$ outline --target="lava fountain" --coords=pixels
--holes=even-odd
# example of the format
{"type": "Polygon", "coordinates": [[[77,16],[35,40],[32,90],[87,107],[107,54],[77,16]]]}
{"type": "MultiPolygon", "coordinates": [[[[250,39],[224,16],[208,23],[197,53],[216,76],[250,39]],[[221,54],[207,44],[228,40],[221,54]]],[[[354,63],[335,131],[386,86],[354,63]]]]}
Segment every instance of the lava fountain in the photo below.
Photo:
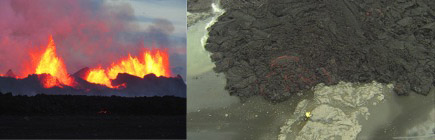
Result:
{"type": "Polygon", "coordinates": [[[140,57],[134,57],[129,54],[128,57],[122,59],[117,62],[112,63],[107,69],[103,69],[100,67],[91,69],[86,79],[89,82],[97,84],[105,85],[108,87],[114,88],[111,83],[111,79],[115,79],[119,73],[125,73],[139,77],[143,77],[148,74],[154,74],[158,76],[170,77],[171,74],[169,62],[169,57],[167,51],[163,50],[154,49],[152,50],[146,50],[142,53],[140,57]]]}
{"type": "Polygon", "coordinates": [[[17,76],[11,69],[4,74],[0,74],[0,92],[11,92],[20,95],[35,95],[40,93],[57,95],[57,94],[80,95],[84,94],[88,95],[105,96],[117,95],[129,97],[146,96],[166,96],[166,95],[186,97],[186,86],[181,76],[171,77],[172,73],[170,69],[169,56],[167,49],[143,49],[136,57],[129,54],[115,61],[113,61],[104,67],[100,65],[94,66],[90,68],[86,67],[70,75],[62,58],[56,54],[56,46],[52,36],[50,36],[47,45],[40,51],[33,51],[29,52],[30,58],[25,62],[24,67],[17,76]]]}
{"type": "Polygon", "coordinates": [[[31,54],[34,56],[39,56],[39,61],[34,61],[32,62],[37,62],[36,67],[36,68],[33,73],[36,74],[48,74],[51,76],[44,77],[41,82],[44,87],[48,88],[56,86],[66,85],[70,86],[74,86],[74,81],[67,72],[66,67],[62,59],[57,56],[56,53],[56,47],[53,39],[50,35],[48,44],[46,50],[41,54],[31,54]]]}
{"type": "MultiPolygon", "coordinates": [[[[166,49],[152,49],[150,50],[146,49],[138,57],[129,55],[114,62],[108,67],[104,69],[100,66],[95,68],[91,68],[84,77],[80,77],[90,83],[102,85],[112,88],[119,88],[127,86],[124,84],[113,86],[112,84],[112,80],[116,79],[119,73],[123,73],[142,78],[146,75],[153,74],[157,76],[170,77],[171,75],[168,53],[166,49]]],[[[56,53],[56,46],[52,36],[50,35],[47,47],[44,51],[36,52],[30,52],[30,56],[32,57],[32,61],[25,67],[24,74],[37,74],[41,85],[45,88],[69,86],[79,88],[78,84],[73,77],[68,74],[66,67],[63,61],[56,53]]],[[[21,79],[26,77],[23,76],[15,76],[11,70],[7,75],[2,74],[0,77],[15,77],[21,79]]]]}

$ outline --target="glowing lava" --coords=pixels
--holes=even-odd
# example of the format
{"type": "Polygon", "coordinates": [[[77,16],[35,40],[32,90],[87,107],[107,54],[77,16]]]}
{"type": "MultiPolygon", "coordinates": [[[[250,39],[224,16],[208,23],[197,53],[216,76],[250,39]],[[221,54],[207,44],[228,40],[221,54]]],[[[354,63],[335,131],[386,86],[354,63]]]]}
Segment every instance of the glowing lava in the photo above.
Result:
{"type": "Polygon", "coordinates": [[[119,73],[125,73],[139,77],[144,77],[145,75],[153,73],[157,76],[162,76],[169,77],[171,73],[170,69],[169,60],[168,54],[166,50],[160,50],[154,49],[156,50],[145,50],[141,56],[142,57],[133,57],[129,54],[127,58],[122,59],[119,61],[111,64],[111,66],[105,70],[101,68],[91,69],[86,79],[88,82],[105,85],[112,88],[110,79],[115,79],[119,73]]]}
{"type": "Polygon", "coordinates": [[[146,51],[143,53],[142,60],[136,57],[132,57],[130,54],[127,58],[120,61],[112,64],[108,71],[108,76],[112,79],[116,78],[117,74],[120,73],[127,73],[138,77],[142,77],[148,74],[152,73],[156,75],[157,76],[170,76],[170,72],[169,65],[168,55],[166,51],[156,50],[152,50],[154,51],[146,51]]]}
{"type": "Polygon", "coordinates": [[[67,72],[65,64],[64,64],[62,59],[58,58],[56,54],[56,47],[54,42],[52,36],[49,37],[49,42],[47,47],[43,54],[40,54],[40,59],[37,64],[36,66],[37,66],[34,73],[37,74],[48,74],[52,76],[53,77],[48,77],[44,78],[43,77],[41,82],[45,88],[49,88],[55,86],[62,86],[58,84],[60,83],[64,85],[73,86],[74,81],[73,80],[69,75],[67,72]]]}
{"type": "Polygon", "coordinates": [[[113,88],[112,84],[111,86],[111,82],[110,80],[107,76],[105,72],[105,70],[100,67],[99,68],[93,69],[91,69],[86,79],[88,82],[100,84],[105,85],[108,87],[113,88]]]}
{"type": "MultiPolygon", "coordinates": [[[[154,49],[152,50],[144,50],[139,57],[131,56],[130,54],[126,57],[112,63],[108,68],[104,69],[100,67],[90,69],[86,76],[82,77],[82,78],[91,83],[104,85],[110,88],[117,88],[126,87],[125,83],[117,85],[112,85],[112,80],[116,78],[119,73],[125,73],[142,78],[148,74],[154,74],[159,77],[159,76],[170,77],[171,75],[169,60],[169,56],[167,50],[154,49]]],[[[26,67],[22,72],[26,74],[38,74],[41,83],[44,88],[50,88],[55,86],[60,87],[66,86],[75,87],[77,83],[67,72],[66,67],[62,59],[57,56],[56,51],[56,47],[52,36],[50,36],[47,48],[42,52],[31,52],[32,61],[26,67]]],[[[6,75],[0,74],[3,77],[14,77],[19,78],[25,76],[16,76],[10,69],[6,75]]]]}

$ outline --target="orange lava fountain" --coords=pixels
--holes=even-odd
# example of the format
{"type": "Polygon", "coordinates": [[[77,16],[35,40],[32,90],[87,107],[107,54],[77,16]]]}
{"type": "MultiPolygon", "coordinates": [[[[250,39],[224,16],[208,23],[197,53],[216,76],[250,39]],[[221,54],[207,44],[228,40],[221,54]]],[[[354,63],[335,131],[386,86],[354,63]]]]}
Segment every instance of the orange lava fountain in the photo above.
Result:
{"type": "Polygon", "coordinates": [[[166,51],[156,50],[152,50],[154,51],[145,51],[143,54],[142,62],[138,57],[133,57],[130,55],[126,58],[116,63],[112,63],[111,67],[109,68],[108,73],[109,78],[113,79],[116,78],[117,74],[120,73],[126,73],[140,77],[142,77],[148,74],[152,73],[156,75],[157,76],[170,76],[170,72],[169,65],[168,55],[166,51]]]}
{"type": "Polygon", "coordinates": [[[112,63],[110,67],[105,70],[100,67],[99,68],[91,69],[86,79],[88,82],[105,85],[112,88],[110,79],[115,79],[119,73],[125,73],[139,77],[144,77],[145,75],[153,73],[157,76],[162,76],[169,77],[171,73],[170,68],[169,62],[169,58],[168,54],[166,50],[160,50],[154,49],[156,50],[148,50],[144,51],[141,57],[133,57],[129,54],[126,58],[122,59],[115,63],[112,63]]]}
{"type": "Polygon", "coordinates": [[[48,74],[52,76],[52,77],[47,78],[43,78],[41,82],[45,88],[49,88],[55,86],[61,86],[60,84],[71,86],[73,86],[74,81],[73,80],[69,75],[67,72],[65,64],[64,65],[63,60],[56,56],[56,47],[54,42],[52,36],[49,37],[49,42],[47,47],[43,54],[39,54],[40,58],[37,64],[37,66],[34,73],[37,74],[48,74]]]}
{"type": "MultiPolygon", "coordinates": [[[[144,50],[139,57],[131,56],[129,53],[128,56],[117,61],[111,64],[108,68],[104,69],[100,67],[90,69],[88,75],[82,78],[91,83],[104,85],[110,88],[115,88],[126,87],[125,83],[115,86],[112,85],[112,80],[116,78],[119,73],[125,73],[142,78],[148,74],[154,74],[159,77],[161,76],[170,77],[171,73],[168,53],[166,49],[154,49],[152,50],[144,50]]],[[[56,51],[56,47],[52,36],[50,36],[47,48],[42,52],[31,52],[32,61],[26,67],[23,71],[24,74],[38,74],[40,81],[44,88],[50,88],[55,86],[59,87],[68,86],[75,87],[77,84],[74,79],[67,72],[66,67],[62,59],[57,56],[56,51]]],[[[25,76],[16,76],[17,79],[25,76]]],[[[5,74],[0,74],[3,78],[5,74]]]]}

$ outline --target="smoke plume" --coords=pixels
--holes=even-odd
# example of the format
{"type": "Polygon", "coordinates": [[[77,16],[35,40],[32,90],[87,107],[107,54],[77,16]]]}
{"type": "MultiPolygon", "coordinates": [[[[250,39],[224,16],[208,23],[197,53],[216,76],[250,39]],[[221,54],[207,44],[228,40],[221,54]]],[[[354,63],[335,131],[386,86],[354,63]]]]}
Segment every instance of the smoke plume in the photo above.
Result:
{"type": "Polygon", "coordinates": [[[107,66],[120,58],[130,54],[138,57],[139,52],[145,48],[168,48],[170,53],[180,54],[180,50],[175,48],[171,49],[168,37],[173,31],[174,27],[171,22],[165,19],[156,19],[153,24],[146,29],[142,29],[135,20],[134,9],[128,4],[120,4],[114,5],[106,1],[84,0],[0,0],[0,73],[4,73],[11,68],[17,75],[24,76],[28,74],[22,71],[25,64],[30,63],[31,59],[29,52],[40,51],[45,48],[48,42],[48,37],[52,34],[57,48],[57,54],[64,60],[69,73],[73,73],[82,68],[87,67],[107,66]]]}

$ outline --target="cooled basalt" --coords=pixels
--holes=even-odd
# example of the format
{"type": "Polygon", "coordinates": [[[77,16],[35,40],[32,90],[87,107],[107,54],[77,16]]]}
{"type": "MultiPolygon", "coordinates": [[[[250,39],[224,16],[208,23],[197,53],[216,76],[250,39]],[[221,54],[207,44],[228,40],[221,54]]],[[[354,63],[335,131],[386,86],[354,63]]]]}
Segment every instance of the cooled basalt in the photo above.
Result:
{"type": "Polygon", "coordinates": [[[426,95],[435,85],[435,1],[427,0],[392,0],[370,1],[357,0],[351,1],[341,0],[273,0],[238,1],[223,0],[221,4],[226,11],[211,28],[205,49],[212,53],[211,58],[216,64],[215,71],[225,73],[227,80],[226,88],[231,95],[235,95],[242,98],[260,95],[273,101],[285,100],[294,94],[311,88],[320,83],[328,85],[336,84],[340,81],[366,83],[374,80],[383,83],[394,83],[394,91],[400,95],[406,95],[411,92],[426,95]]]}

